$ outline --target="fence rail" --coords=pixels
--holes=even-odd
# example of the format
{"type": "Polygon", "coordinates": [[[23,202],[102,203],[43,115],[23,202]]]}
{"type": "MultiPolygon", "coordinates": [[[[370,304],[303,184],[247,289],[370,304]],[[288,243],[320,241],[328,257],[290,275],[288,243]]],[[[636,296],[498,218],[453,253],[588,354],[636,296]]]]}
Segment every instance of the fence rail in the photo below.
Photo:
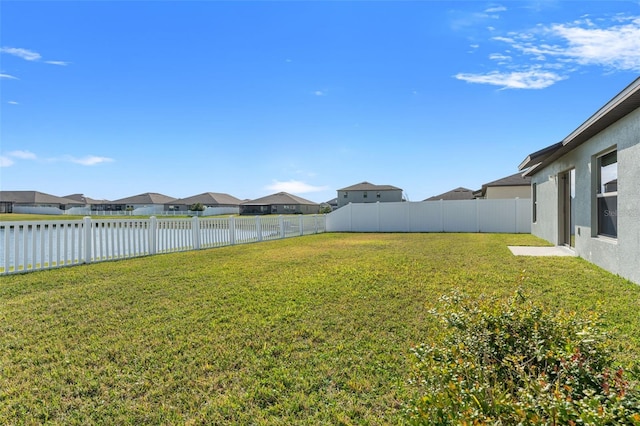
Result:
{"type": "Polygon", "coordinates": [[[30,221],[0,222],[0,275],[20,273],[52,268],[165,253],[202,249],[285,238],[326,232],[326,215],[297,215],[292,217],[274,216],[212,218],[187,218],[160,219],[153,217],[146,219],[94,219],[87,217],[81,220],[30,221]]]}

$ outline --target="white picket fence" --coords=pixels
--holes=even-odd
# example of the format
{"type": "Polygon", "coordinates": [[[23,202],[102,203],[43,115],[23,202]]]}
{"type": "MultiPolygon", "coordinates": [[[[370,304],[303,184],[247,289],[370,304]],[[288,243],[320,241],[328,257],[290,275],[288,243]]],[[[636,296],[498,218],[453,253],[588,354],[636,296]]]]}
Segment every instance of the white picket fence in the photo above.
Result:
{"type": "Polygon", "coordinates": [[[417,202],[371,203],[351,203],[336,210],[327,216],[326,232],[461,232],[484,233],[531,233],[531,199],[476,199],[474,200],[448,200],[417,202]]]}
{"type": "Polygon", "coordinates": [[[165,253],[193,250],[278,239],[326,232],[326,215],[296,215],[292,216],[236,217],[220,218],[160,219],[153,217],[146,219],[94,219],[87,217],[81,220],[8,221],[0,222],[0,275],[20,273],[52,268],[165,253]]]}

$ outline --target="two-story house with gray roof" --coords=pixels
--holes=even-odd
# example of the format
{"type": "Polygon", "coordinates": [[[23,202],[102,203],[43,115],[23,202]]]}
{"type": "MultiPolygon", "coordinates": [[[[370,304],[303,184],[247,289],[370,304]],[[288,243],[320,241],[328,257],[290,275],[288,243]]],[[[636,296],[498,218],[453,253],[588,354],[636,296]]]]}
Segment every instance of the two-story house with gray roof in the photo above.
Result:
{"type": "Polygon", "coordinates": [[[403,189],[390,185],[376,185],[365,181],[354,185],[337,190],[337,207],[339,208],[350,203],[365,203],[388,202],[399,202],[403,201],[403,189]]]}

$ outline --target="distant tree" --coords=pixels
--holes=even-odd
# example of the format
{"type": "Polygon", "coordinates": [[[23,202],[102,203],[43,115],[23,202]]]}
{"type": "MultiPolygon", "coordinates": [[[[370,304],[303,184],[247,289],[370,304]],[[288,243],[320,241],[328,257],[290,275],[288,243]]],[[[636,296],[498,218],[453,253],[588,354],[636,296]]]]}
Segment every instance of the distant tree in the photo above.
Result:
{"type": "Polygon", "coordinates": [[[205,206],[203,204],[199,203],[194,203],[196,204],[191,205],[189,209],[189,210],[194,211],[203,211],[205,210],[205,206]]]}

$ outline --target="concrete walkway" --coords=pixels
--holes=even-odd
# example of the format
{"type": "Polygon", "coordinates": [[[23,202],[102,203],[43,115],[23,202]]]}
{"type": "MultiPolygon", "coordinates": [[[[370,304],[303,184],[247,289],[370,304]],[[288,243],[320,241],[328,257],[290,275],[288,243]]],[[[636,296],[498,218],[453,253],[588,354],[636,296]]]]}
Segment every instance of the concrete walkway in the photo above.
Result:
{"type": "Polygon", "coordinates": [[[575,251],[565,246],[546,247],[520,246],[508,246],[513,255],[518,256],[571,256],[575,257],[576,255],[575,251]]]}

